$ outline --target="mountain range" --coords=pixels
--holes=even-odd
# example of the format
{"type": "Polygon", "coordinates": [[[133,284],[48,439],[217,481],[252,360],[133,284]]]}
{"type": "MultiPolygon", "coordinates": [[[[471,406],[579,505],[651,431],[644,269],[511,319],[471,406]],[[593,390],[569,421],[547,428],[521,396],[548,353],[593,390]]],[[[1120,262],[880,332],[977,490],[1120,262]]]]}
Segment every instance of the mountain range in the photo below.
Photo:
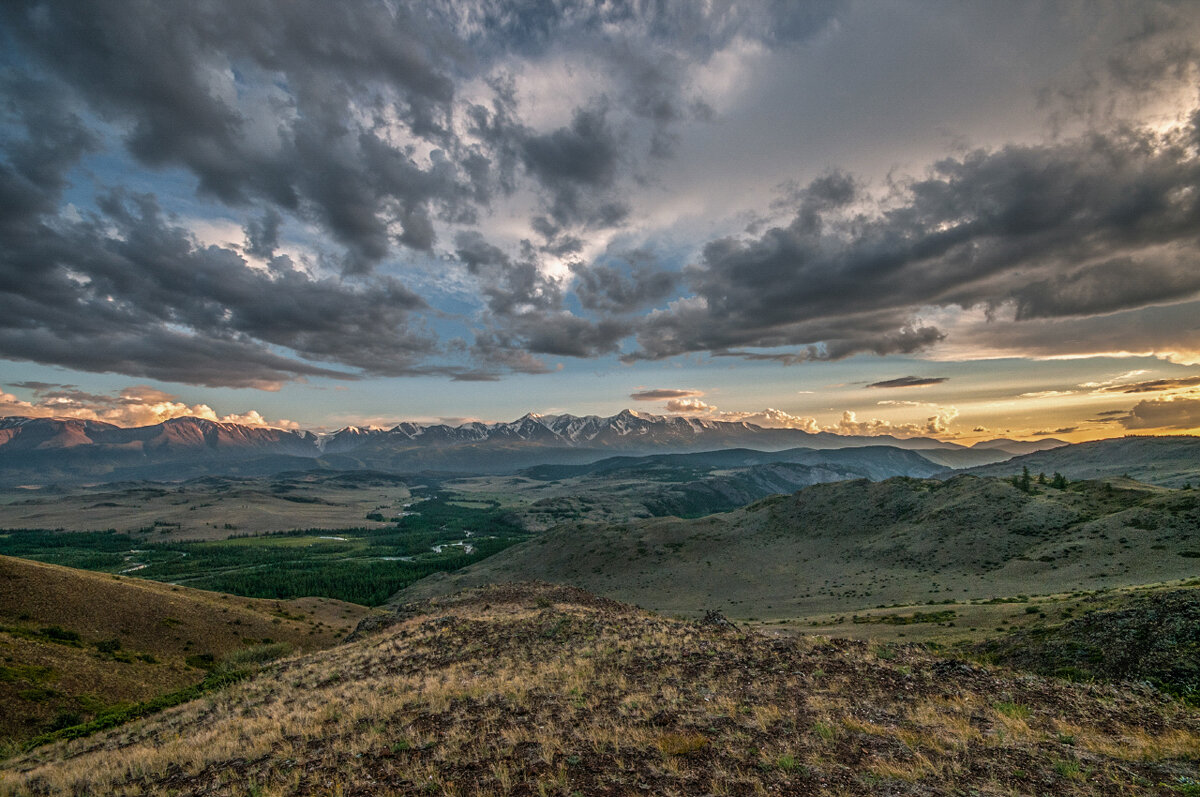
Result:
{"type": "Polygon", "coordinates": [[[63,483],[131,479],[181,479],[207,475],[264,475],[313,466],[344,470],[367,468],[391,471],[437,470],[472,473],[503,473],[540,464],[587,463],[618,453],[640,455],[747,447],[770,451],[801,447],[821,450],[884,445],[916,451],[938,465],[951,468],[988,464],[1028,452],[1031,446],[1047,448],[1066,444],[1055,440],[965,447],[936,439],[854,436],[761,427],[751,423],[656,415],[625,410],[611,417],[528,414],[511,422],[492,423],[470,422],[458,426],[405,422],[388,429],[349,427],[330,433],[257,427],[183,417],[144,427],[128,428],[93,420],[12,417],[0,418],[0,485],[63,483]]]}

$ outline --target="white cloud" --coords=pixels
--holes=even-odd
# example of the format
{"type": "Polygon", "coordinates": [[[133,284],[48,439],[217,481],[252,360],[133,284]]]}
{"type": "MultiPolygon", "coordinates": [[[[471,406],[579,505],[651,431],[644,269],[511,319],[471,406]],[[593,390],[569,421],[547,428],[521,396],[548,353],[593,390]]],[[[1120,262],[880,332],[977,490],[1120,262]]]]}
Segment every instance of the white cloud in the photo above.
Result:
{"type": "Polygon", "coordinates": [[[700,399],[688,398],[675,398],[667,401],[666,406],[666,411],[673,413],[710,413],[716,411],[718,407],[706,403],[700,399]]]}
{"type": "Polygon", "coordinates": [[[773,408],[767,408],[761,411],[747,412],[738,412],[730,411],[720,413],[718,420],[724,421],[745,422],[768,428],[784,428],[797,429],[813,433],[822,431],[815,418],[807,416],[798,416],[773,408]]]}
{"type": "Polygon", "coordinates": [[[1029,399],[1041,399],[1065,396],[1075,395],[1078,391],[1069,390],[1065,391],[1053,390],[1046,390],[1024,393],[1019,395],[1018,398],[1029,399]]]}
{"type": "Polygon", "coordinates": [[[927,436],[944,434],[949,431],[949,425],[959,414],[955,407],[939,407],[934,415],[930,416],[922,423],[899,423],[878,419],[858,420],[856,412],[844,411],[841,418],[836,425],[825,430],[841,434],[867,436],[892,435],[899,437],[927,436]]]}
{"type": "Polygon", "coordinates": [[[246,426],[297,429],[299,424],[288,419],[268,420],[255,410],[219,416],[208,404],[187,405],[175,396],[148,386],[133,386],[122,389],[117,395],[101,395],[82,392],[69,385],[48,385],[36,388],[34,401],[24,401],[7,392],[0,392],[0,416],[13,416],[71,418],[101,421],[124,427],[135,427],[157,424],[174,418],[194,417],[217,422],[242,424],[246,426]]]}
{"type": "Polygon", "coordinates": [[[1151,372],[1147,369],[1135,369],[1102,381],[1091,381],[1079,384],[1078,387],[1092,389],[1115,385],[1146,374],[1151,372]]]}

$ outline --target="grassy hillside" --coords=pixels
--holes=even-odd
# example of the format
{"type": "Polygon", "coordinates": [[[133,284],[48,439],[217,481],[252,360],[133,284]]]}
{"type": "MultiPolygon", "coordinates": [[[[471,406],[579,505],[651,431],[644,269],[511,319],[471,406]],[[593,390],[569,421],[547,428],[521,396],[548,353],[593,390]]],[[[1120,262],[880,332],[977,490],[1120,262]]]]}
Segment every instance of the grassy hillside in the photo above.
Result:
{"type": "Polygon", "coordinates": [[[254,600],[0,556],[0,739],[23,739],[50,729],[85,721],[115,707],[145,700],[201,681],[213,664],[236,653],[265,645],[282,645],[294,650],[313,650],[337,643],[368,611],[363,607],[326,599],[283,601],[254,600]]]}
{"type": "Polygon", "coordinates": [[[964,476],[946,480],[893,479],[877,483],[860,481],[815,485],[788,496],[777,496],[734,512],[694,520],[662,519],[612,525],[566,524],[455,574],[436,575],[413,585],[397,595],[397,601],[453,592],[464,587],[532,578],[569,584],[668,613],[694,615],[714,607],[740,619],[781,620],[902,603],[932,603],[1083,590],[1184,579],[1200,573],[1200,492],[1166,489],[1123,480],[1075,483],[1065,490],[1035,486],[1027,493],[1006,480],[964,476]]]}
{"type": "Polygon", "coordinates": [[[413,607],[398,624],[348,645],[278,663],[252,680],[115,730],[11,758],[0,772],[0,793],[349,794],[551,795],[650,794],[969,794],[1121,795],[1190,793],[1200,774],[1200,714],[1159,695],[1116,687],[1075,685],[937,658],[916,647],[749,636],[724,623],[694,624],[672,621],[564,588],[522,586],[461,595],[443,603],[413,607]]]}
{"type": "Polygon", "coordinates": [[[1170,436],[1136,436],[1088,442],[1025,455],[1002,463],[972,468],[966,472],[988,476],[1012,476],[1026,467],[1034,474],[1059,472],[1071,479],[1095,479],[1125,477],[1160,486],[1181,487],[1187,484],[1200,488],[1200,437],[1184,435],[1170,436]]]}

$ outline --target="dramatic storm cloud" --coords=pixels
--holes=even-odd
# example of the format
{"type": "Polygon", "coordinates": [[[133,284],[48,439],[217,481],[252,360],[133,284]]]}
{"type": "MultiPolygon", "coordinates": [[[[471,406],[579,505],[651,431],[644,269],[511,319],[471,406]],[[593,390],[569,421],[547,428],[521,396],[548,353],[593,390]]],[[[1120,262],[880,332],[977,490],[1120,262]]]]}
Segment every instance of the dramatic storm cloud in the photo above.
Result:
{"type": "Polygon", "coordinates": [[[692,351],[728,350],[737,347],[801,347],[800,356],[815,359],[841,358],[856,353],[910,353],[935,345],[945,334],[922,320],[922,309],[931,306],[998,309],[1011,304],[1017,320],[1088,317],[1196,297],[1200,290],[1200,273],[1194,268],[1200,201],[1196,127],[1191,126],[1161,134],[1147,130],[1095,135],[1043,146],[1014,146],[938,161],[926,176],[899,187],[883,200],[861,196],[851,179],[841,174],[819,178],[798,194],[793,220],[757,236],[724,238],[705,244],[701,261],[687,276],[696,296],[652,317],[639,338],[646,356],[661,357],[692,351]]]}
{"type": "MultiPolygon", "coordinates": [[[[1188,2],[1011,3],[711,2],[443,0],[331,4],[304,0],[201,0],[191,3],[12,0],[0,12],[0,357],[10,364],[11,406],[41,407],[49,397],[17,383],[73,384],[94,395],[121,395],[108,379],[281,392],[297,410],[321,391],[345,389],[363,417],[387,415],[399,395],[425,415],[497,416],[491,406],[440,406],[447,379],[480,400],[578,402],[671,401],[666,410],[857,433],[949,434],[955,415],[857,420],[874,399],[821,400],[825,383],[938,391],[970,390],[985,371],[966,364],[999,358],[1143,358],[1136,364],[1096,366],[1069,385],[1022,383],[996,395],[1062,396],[1089,380],[1098,392],[1154,392],[1192,384],[1171,369],[1200,361],[1200,7],[1188,2]],[[628,372],[599,397],[588,378],[628,372]],[[1147,375],[1140,382],[1104,380],[1135,365],[1147,375]],[[635,388],[662,382],[702,385],[705,391],[635,388]],[[840,363],[855,363],[836,381],[813,376],[840,363]]],[[[1174,422],[1182,406],[1141,405],[1124,423],[1174,422]]]]}

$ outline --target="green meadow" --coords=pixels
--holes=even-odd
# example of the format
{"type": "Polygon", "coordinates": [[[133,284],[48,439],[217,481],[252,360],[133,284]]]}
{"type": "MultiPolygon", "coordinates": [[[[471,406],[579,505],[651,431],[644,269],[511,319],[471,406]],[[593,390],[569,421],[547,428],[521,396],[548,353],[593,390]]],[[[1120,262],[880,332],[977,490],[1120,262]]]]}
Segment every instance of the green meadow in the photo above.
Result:
{"type": "Polygon", "coordinates": [[[455,500],[454,494],[433,494],[413,505],[413,511],[390,519],[388,527],[334,529],[305,529],[255,536],[237,536],[217,541],[174,541],[114,531],[63,531],[40,529],[11,530],[0,534],[0,553],[71,567],[125,575],[250,597],[284,599],[306,596],[327,597],[365,605],[380,605],[394,592],[432,573],[457,570],[505,549],[529,536],[492,502],[455,500]]]}

